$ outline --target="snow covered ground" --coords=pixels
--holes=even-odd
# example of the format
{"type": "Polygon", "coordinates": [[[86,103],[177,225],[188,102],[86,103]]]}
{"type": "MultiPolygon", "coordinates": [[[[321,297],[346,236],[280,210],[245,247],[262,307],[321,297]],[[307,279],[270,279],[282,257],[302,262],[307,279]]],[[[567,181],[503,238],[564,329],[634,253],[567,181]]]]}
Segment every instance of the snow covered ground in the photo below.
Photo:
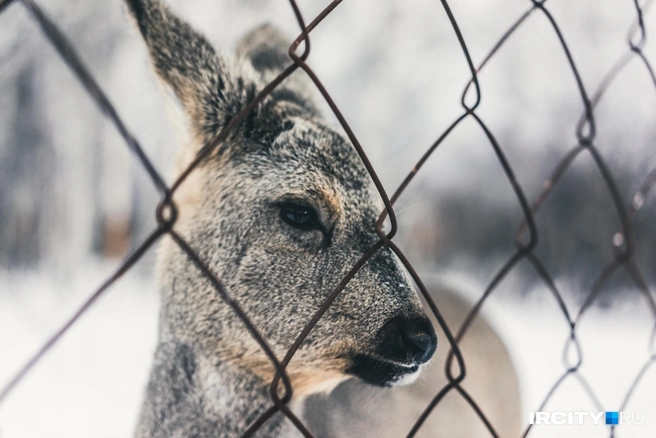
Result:
{"type": "MultiPolygon", "coordinates": [[[[157,315],[157,299],[152,286],[135,276],[127,275],[98,302],[42,361],[0,410],[0,437],[128,437],[132,434],[156,339],[157,315]]],[[[0,381],[4,384],[12,374],[74,311],[112,270],[108,263],[90,266],[70,279],[55,279],[49,276],[28,276],[16,279],[3,279],[0,297],[0,381]]]]}
{"type": "MultiPolygon", "coordinates": [[[[108,291],[17,388],[0,410],[0,437],[5,438],[50,437],[54,438],[127,437],[132,434],[156,339],[157,297],[151,282],[135,274],[129,274],[108,291]]],[[[0,385],[6,382],[18,368],[111,271],[112,263],[92,263],[72,278],[58,278],[52,275],[2,274],[0,298],[0,385]]],[[[530,411],[535,411],[550,387],[563,372],[562,353],[567,335],[567,326],[550,296],[535,294],[524,300],[511,299],[506,296],[493,297],[486,306],[486,313],[507,342],[520,378],[526,422],[530,411]]],[[[646,361],[651,324],[647,309],[637,301],[627,300],[626,304],[607,310],[595,309],[582,320],[579,331],[584,357],[582,371],[605,410],[617,410],[632,380],[646,361]]],[[[619,428],[616,436],[624,438],[654,437],[656,429],[656,368],[645,376],[626,411],[644,412],[644,425],[619,428]]],[[[599,411],[584,393],[576,380],[568,379],[546,407],[545,411],[599,411]]],[[[588,424],[584,426],[541,426],[531,432],[531,437],[608,437],[608,427],[588,424]]],[[[470,283],[463,290],[481,290],[470,283]]]]}

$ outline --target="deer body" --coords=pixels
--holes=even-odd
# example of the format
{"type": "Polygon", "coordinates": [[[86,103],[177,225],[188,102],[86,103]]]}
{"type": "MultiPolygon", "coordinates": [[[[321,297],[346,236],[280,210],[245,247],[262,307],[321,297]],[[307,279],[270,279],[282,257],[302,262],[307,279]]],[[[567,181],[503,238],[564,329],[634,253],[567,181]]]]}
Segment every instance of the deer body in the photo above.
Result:
{"type": "MultiPolygon", "coordinates": [[[[295,73],[268,95],[190,175],[173,196],[180,214],[174,228],[222,281],[231,297],[238,302],[280,359],[309,320],[355,263],[378,241],[375,225],[383,206],[362,161],[344,135],[327,125],[320,117],[301,73],[295,73]]],[[[170,238],[162,243],[158,261],[161,308],[159,343],[137,431],[137,438],[241,436],[248,426],[272,405],[268,389],[276,370],[241,321],[187,254],[170,238]]],[[[394,386],[414,381],[436,350],[437,338],[432,324],[425,314],[408,273],[390,249],[383,246],[368,260],[312,330],[286,369],[294,390],[293,405],[298,406],[311,394],[329,391],[352,376],[374,386],[394,386]]],[[[186,117],[191,138],[180,154],[179,167],[184,170],[202,146],[220,132],[256,94],[288,65],[288,43],[271,26],[264,26],[245,36],[233,60],[218,55],[210,43],[157,0],[125,0],[145,42],[157,77],[174,93],[186,117]]],[[[279,413],[265,423],[255,436],[272,437],[294,436],[294,427],[279,413]]]]}

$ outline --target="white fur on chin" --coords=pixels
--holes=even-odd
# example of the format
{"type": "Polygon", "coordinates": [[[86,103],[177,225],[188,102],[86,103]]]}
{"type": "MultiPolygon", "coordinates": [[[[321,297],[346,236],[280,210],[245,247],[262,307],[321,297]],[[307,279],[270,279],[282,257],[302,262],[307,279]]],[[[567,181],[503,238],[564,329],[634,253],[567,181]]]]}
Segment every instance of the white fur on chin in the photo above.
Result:
{"type": "Polygon", "coordinates": [[[415,382],[419,377],[425,365],[425,364],[419,366],[419,368],[415,372],[402,375],[392,382],[392,386],[404,386],[409,385],[415,382]]]}

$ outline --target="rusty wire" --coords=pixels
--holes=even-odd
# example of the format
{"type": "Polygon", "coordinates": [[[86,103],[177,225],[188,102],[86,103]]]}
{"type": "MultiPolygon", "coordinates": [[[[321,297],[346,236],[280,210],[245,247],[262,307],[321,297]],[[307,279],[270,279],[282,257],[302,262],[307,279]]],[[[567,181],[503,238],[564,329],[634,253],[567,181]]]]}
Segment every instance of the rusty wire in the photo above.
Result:
{"type": "MultiPolygon", "coordinates": [[[[242,436],[250,437],[273,415],[281,411],[306,438],[314,436],[288,406],[293,390],[286,368],[306,338],[333,302],[362,267],[381,247],[386,246],[396,254],[409,272],[447,338],[450,350],[445,367],[448,383],[438,391],[406,436],[413,437],[431,413],[449,392],[456,391],[469,404],[491,436],[497,437],[494,427],[476,402],[461,385],[466,376],[465,361],[458,346],[488,298],[521,260],[526,259],[554,297],[569,327],[563,358],[565,371],[552,386],[541,403],[540,411],[568,377],[576,378],[597,408],[603,409],[592,388],[579,370],[583,362],[582,349],[576,335],[576,328],[585,312],[594,302],[603,286],[619,269],[624,269],[646,301],[655,321],[650,340],[648,359],[634,379],[622,402],[619,411],[626,406],[643,377],[656,361],[656,299],[649,289],[635,260],[631,223],[656,184],[656,168],[651,172],[631,199],[631,205],[626,205],[606,162],[595,145],[596,132],[594,110],[608,89],[633,58],[640,59],[656,88],[656,77],[649,61],[642,50],[648,36],[643,17],[654,1],[648,0],[641,6],[638,0],[634,0],[636,18],[628,33],[628,49],[610,68],[590,99],[568,45],[557,23],[545,5],[547,1],[530,0],[531,6],[502,34],[479,65],[475,66],[457,22],[446,0],[440,1],[457,38],[471,75],[463,91],[461,101],[463,112],[424,153],[393,194],[389,197],[361,145],[327,90],[307,62],[310,52],[310,34],[343,0],[334,0],[307,25],[295,0],[289,1],[301,31],[289,48],[290,65],[263,89],[211,140],[203,147],[191,163],[170,186],[166,184],[133,135],[129,132],[111,103],[88,70],[67,38],[33,0],[0,0],[0,14],[12,3],[21,3],[29,12],[58,53],[73,72],[106,117],[110,119],[161,195],[161,200],[156,210],[157,226],[141,244],[124,259],[116,270],[87,300],[61,328],[55,332],[0,392],[0,405],[16,386],[88,309],[164,235],[169,235],[243,322],[277,370],[270,387],[272,406],[251,424],[242,436]],[[277,358],[265,339],[221,282],[219,273],[213,272],[196,250],[172,229],[179,215],[172,196],[193,170],[227,138],[252,110],[298,68],[302,70],[312,81],[332,110],[364,164],[385,206],[378,219],[376,229],[379,240],[368,250],[334,289],[299,334],[282,359],[277,358]],[[399,230],[393,206],[428,159],[461,122],[471,116],[487,138],[522,210],[523,219],[516,232],[515,251],[494,276],[459,328],[454,331],[448,326],[416,271],[392,239],[399,230]],[[566,56],[583,104],[584,112],[575,130],[577,144],[562,157],[532,203],[528,200],[495,136],[476,112],[482,98],[478,76],[498,51],[528,19],[539,12],[550,24],[566,56]],[[551,275],[534,251],[539,239],[535,219],[545,201],[576,159],[583,153],[589,153],[601,175],[621,225],[611,243],[615,257],[600,273],[579,309],[574,313],[567,306],[551,275]],[[469,106],[465,100],[473,84],[476,96],[474,104],[469,106]],[[383,232],[383,224],[388,217],[392,226],[388,233],[383,232]],[[573,364],[568,356],[572,349],[576,353],[573,364]],[[296,52],[302,43],[305,49],[300,55],[296,52]],[[455,358],[457,366],[455,375],[452,365],[455,358]]],[[[521,436],[527,437],[531,430],[530,424],[521,436]]],[[[616,426],[611,426],[610,437],[614,436],[616,426]]]]}

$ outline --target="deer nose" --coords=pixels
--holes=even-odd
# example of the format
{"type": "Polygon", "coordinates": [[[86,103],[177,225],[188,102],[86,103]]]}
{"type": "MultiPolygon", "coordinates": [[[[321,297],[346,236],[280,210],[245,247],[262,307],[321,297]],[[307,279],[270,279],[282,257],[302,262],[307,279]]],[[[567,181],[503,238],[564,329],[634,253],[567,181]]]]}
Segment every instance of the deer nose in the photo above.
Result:
{"type": "Polygon", "coordinates": [[[433,327],[430,321],[427,317],[423,316],[405,317],[407,316],[398,316],[392,318],[385,323],[378,333],[378,342],[377,353],[385,359],[395,361],[400,361],[405,363],[422,364],[426,362],[431,358],[435,351],[437,346],[437,338],[433,327]]]}
{"type": "Polygon", "coordinates": [[[432,344],[432,340],[430,335],[426,333],[420,333],[416,334],[414,333],[408,335],[407,338],[410,342],[407,344],[412,344],[410,348],[415,349],[422,356],[430,350],[432,344]]]}

